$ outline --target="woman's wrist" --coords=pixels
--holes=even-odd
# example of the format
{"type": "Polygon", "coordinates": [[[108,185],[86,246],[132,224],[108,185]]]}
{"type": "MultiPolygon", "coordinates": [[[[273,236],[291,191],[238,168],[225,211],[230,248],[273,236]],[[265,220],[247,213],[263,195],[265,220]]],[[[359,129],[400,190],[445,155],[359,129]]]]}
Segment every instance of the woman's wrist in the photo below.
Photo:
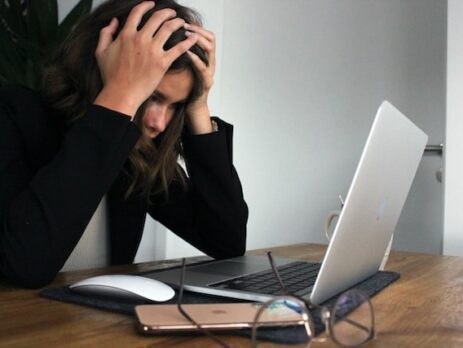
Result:
{"type": "Polygon", "coordinates": [[[126,115],[133,119],[140,105],[140,103],[133,98],[122,93],[104,88],[98,95],[93,104],[95,104],[126,115]]]}
{"type": "Polygon", "coordinates": [[[197,109],[192,112],[188,112],[188,124],[191,134],[198,135],[210,133],[214,131],[213,126],[211,121],[209,109],[206,107],[202,107],[204,108],[197,109]]]}

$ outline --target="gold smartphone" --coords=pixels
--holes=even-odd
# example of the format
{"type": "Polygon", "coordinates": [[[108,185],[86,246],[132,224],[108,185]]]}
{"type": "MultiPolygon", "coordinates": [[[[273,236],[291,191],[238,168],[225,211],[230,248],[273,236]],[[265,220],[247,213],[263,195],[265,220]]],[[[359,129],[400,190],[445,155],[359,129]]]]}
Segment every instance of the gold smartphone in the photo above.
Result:
{"type": "MultiPolygon", "coordinates": [[[[252,328],[255,316],[261,305],[258,303],[231,303],[227,304],[188,304],[182,305],[182,308],[201,326],[210,330],[235,330],[239,329],[252,328]]],[[[164,334],[168,333],[198,331],[197,327],[182,315],[178,310],[177,305],[140,305],[135,307],[135,311],[138,321],[138,327],[142,333],[153,334],[164,334]]],[[[303,320],[300,314],[283,304],[265,310],[259,321],[262,326],[291,326],[304,324],[303,320]]]]}

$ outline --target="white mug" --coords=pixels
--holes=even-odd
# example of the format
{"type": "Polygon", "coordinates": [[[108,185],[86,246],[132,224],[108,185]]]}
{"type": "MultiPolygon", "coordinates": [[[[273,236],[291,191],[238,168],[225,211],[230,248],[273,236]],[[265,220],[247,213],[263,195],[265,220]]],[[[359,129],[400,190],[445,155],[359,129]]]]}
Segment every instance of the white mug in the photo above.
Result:
{"type": "MultiPolygon", "coordinates": [[[[330,242],[336,224],[332,224],[335,219],[336,223],[341,213],[338,209],[333,211],[329,212],[325,220],[325,233],[326,237],[330,242]]],[[[380,266],[379,270],[384,270],[386,263],[387,263],[390,252],[392,245],[393,239],[393,235],[392,235],[388,245],[385,252],[383,259],[380,266]]]]}

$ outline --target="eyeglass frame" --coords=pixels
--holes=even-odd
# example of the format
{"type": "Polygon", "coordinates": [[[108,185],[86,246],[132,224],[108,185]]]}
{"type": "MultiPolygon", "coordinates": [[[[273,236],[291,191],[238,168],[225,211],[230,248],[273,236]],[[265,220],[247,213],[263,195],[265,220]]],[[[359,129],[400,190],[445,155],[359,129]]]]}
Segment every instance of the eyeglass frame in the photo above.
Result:
{"type": "MultiPolygon", "coordinates": [[[[251,342],[255,347],[258,324],[257,326],[257,320],[267,304],[272,303],[281,299],[294,299],[300,304],[304,305],[303,310],[308,316],[307,320],[309,328],[305,325],[306,329],[311,340],[315,339],[315,332],[312,317],[310,314],[310,309],[319,309],[321,319],[325,327],[325,332],[327,336],[331,338],[334,342],[340,346],[353,348],[358,347],[375,338],[375,322],[374,309],[370,300],[369,296],[359,289],[352,289],[345,292],[338,296],[336,303],[342,296],[350,291],[355,291],[361,294],[366,299],[371,311],[372,326],[368,336],[364,341],[356,345],[347,346],[340,342],[332,332],[333,319],[332,312],[336,305],[331,310],[325,306],[315,304],[310,301],[303,298],[288,291],[279,274],[270,250],[267,254],[272,270],[285,296],[279,296],[264,303],[256,314],[254,320],[252,327],[251,342]]],[[[197,326],[200,331],[224,348],[229,348],[229,346],[210,331],[197,322],[186,312],[182,306],[186,268],[186,259],[182,257],[182,264],[181,277],[179,287],[179,292],[177,300],[177,309],[186,319],[197,326]]],[[[355,326],[359,326],[366,331],[366,328],[359,324],[346,318],[342,318],[355,326]]]]}
{"type": "MultiPolygon", "coordinates": [[[[359,289],[350,289],[340,294],[337,298],[335,304],[332,309],[313,303],[309,300],[290,292],[286,287],[283,282],[275,264],[273,257],[270,251],[267,254],[273,272],[284,294],[284,297],[294,298],[305,305],[306,311],[309,315],[310,319],[309,323],[310,331],[308,334],[311,340],[315,338],[315,332],[312,333],[314,327],[312,317],[310,314],[310,309],[316,309],[320,310],[320,317],[325,327],[325,332],[327,336],[331,338],[334,342],[340,346],[353,348],[358,347],[374,339],[376,334],[375,327],[375,319],[373,306],[368,295],[359,289]],[[332,316],[332,312],[336,307],[336,305],[340,298],[349,293],[354,291],[362,295],[366,300],[368,305],[371,310],[371,330],[368,330],[360,324],[347,318],[342,318],[351,324],[369,332],[369,334],[365,340],[356,345],[346,345],[339,341],[332,332],[335,317],[332,316]]],[[[266,305],[277,301],[282,297],[277,297],[266,302],[256,314],[255,320],[252,331],[252,337],[253,347],[256,340],[257,325],[256,321],[266,305]]],[[[316,341],[325,341],[323,339],[316,341]]],[[[306,325],[306,332],[308,330],[306,325]]]]}

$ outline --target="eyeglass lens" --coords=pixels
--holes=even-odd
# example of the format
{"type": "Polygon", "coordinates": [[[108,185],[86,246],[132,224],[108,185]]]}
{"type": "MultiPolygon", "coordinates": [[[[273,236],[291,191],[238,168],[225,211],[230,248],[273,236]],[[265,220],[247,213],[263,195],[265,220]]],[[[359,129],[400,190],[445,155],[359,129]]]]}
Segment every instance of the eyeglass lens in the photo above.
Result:
{"type": "Polygon", "coordinates": [[[350,347],[359,345],[371,339],[373,334],[374,322],[373,309],[367,296],[361,292],[354,289],[341,294],[337,300],[332,312],[329,325],[332,337],[335,341],[341,345],[350,347]]]}
{"type": "MultiPolygon", "coordinates": [[[[267,330],[274,330],[282,327],[293,328],[289,334],[298,336],[296,337],[292,337],[292,341],[303,343],[302,347],[305,347],[310,343],[310,339],[313,335],[313,324],[310,315],[306,306],[303,302],[295,298],[288,296],[283,296],[273,300],[263,303],[257,313],[253,324],[252,337],[252,347],[257,347],[257,331],[262,332],[262,333],[267,330]]],[[[300,347],[302,346],[292,346],[293,347],[300,347]]]]}

